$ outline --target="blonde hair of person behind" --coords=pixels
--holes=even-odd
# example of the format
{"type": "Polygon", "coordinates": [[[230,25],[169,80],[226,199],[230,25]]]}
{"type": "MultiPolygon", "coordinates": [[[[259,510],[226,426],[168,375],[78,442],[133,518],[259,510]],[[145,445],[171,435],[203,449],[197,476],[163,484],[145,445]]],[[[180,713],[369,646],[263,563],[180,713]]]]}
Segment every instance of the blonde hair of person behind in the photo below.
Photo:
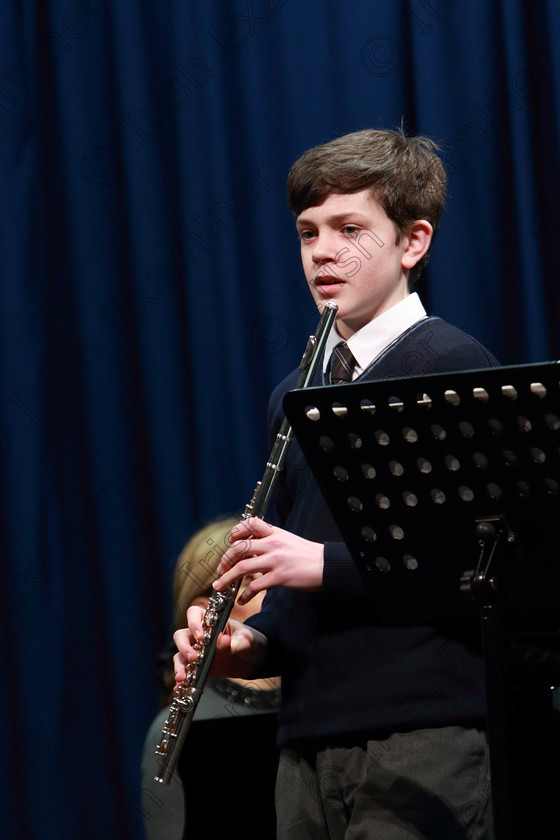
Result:
{"type": "Polygon", "coordinates": [[[239,524],[239,519],[234,517],[223,517],[209,523],[195,533],[183,548],[178,558],[174,574],[172,594],[175,607],[174,629],[180,629],[187,626],[186,610],[195,598],[210,595],[211,585],[217,576],[216,570],[222,556],[229,547],[229,534],[232,528],[239,524]]]}

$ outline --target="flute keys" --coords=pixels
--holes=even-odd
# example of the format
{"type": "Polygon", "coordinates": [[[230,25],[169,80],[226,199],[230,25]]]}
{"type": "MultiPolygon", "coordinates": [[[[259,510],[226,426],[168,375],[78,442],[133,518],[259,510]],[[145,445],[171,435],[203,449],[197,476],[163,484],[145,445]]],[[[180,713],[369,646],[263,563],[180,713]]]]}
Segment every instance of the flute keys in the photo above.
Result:
{"type": "Polygon", "coordinates": [[[205,614],[203,623],[203,627],[210,627],[214,626],[218,618],[218,614],[217,610],[213,609],[207,609],[205,614]]]}
{"type": "Polygon", "coordinates": [[[156,755],[162,756],[166,756],[170,745],[171,739],[170,734],[164,731],[160,740],[160,742],[157,746],[155,751],[156,755]]]}
{"type": "Polygon", "coordinates": [[[197,652],[197,657],[195,661],[191,663],[189,667],[197,668],[202,662],[204,657],[204,645],[202,641],[194,643],[193,647],[197,652]]]}
{"type": "Polygon", "coordinates": [[[178,701],[181,709],[181,714],[187,714],[192,710],[194,703],[194,697],[190,694],[185,696],[178,701]]]}

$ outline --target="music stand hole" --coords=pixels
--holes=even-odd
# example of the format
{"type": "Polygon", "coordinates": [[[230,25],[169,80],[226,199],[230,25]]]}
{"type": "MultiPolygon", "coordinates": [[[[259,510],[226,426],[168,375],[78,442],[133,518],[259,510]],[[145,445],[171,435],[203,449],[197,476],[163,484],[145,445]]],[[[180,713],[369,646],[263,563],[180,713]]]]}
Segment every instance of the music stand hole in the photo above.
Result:
{"type": "Polygon", "coordinates": [[[530,453],[531,457],[535,463],[540,464],[544,463],[546,460],[546,454],[542,450],[537,447],[530,448],[530,453]]]}
{"type": "Polygon", "coordinates": [[[446,455],[444,460],[447,468],[451,471],[456,471],[460,469],[460,463],[457,457],[453,455],[446,455]]]}
{"type": "Polygon", "coordinates": [[[390,442],[390,438],[387,432],[380,430],[376,430],[375,435],[374,435],[377,442],[380,446],[387,446],[390,442]]]}
{"type": "Polygon", "coordinates": [[[474,428],[470,422],[466,421],[461,421],[459,424],[459,430],[463,436],[463,437],[468,438],[472,438],[475,432],[474,428]]]}
{"type": "Polygon", "coordinates": [[[403,465],[399,462],[394,460],[389,462],[389,468],[392,475],[399,477],[403,475],[404,469],[403,465]]]}
{"type": "Polygon", "coordinates": [[[418,498],[413,492],[409,491],[405,491],[402,495],[403,500],[406,506],[411,507],[415,507],[418,503],[418,498]]]}
{"type": "Polygon", "coordinates": [[[360,499],[354,496],[350,496],[347,500],[348,507],[354,512],[361,512],[363,508],[363,505],[360,499]]]}
{"type": "Polygon", "coordinates": [[[338,481],[344,482],[348,481],[349,477],[348,471],[342,466],[335,466],[333,469],[333,474],[338,481]]]}
{"type": "Polygon", "coordinates": [[[524,433],[529,433],[532,429],[532,422],[526,417],[521,415],[517,417],[517,425],[519,430],[524,433]]]}
{"type": "Polygon", "coordinates": [[[497,500],[502,497],[502,490],[500,486],[494,483],[487,484],[487,492],[491,499],[497,500]]]}
{"type": "Polygon", "coordinates": [[[352,432],[347,435],[347,439],[349,444],[352,448],[357,449],[361,448],[363,442],[359,435],[353,432],[352,432]]]}
{"type": "Polygon", "coordinates": [[[500,421],[495,418],[489,418],[488,423],[489,428],[492,434],[500,434],[503,430],[503,426],[500,421]]]}
{"type": "Polygon", "coordinates": [[[558,495],[560,488],[558,482],[554,479],[548,479],[545,480],[544,484],[546,492],[552,495],[558,495]]]}
{"type": "Polygon", "coordinates": [[[454,406],[460,405],[461,401],[459,394],[455,391],[450,389],[444,392],[444,397],[447,402],[454,406]]]}
{"type": "Polygon", "coordinates": [[[441,504],[445,503],[446,499],[445,493],[441,489],[437,488],[433,488],[430,492],[430,497],[431,495],[432,501],[436,504],[441,504]]]}
{"type": "Polygon", "coordinates": [[[390,499],[385,495],[381,493],[375,495],[375,499],[376,503],[380,509],[385,510],[390,507],[390,499]]]}
{"type": "Polygon", "coordinates": [[[488,457],[483,453],[479,452],[475,452],[472,456],[473,461],[476,468],[481,469],[485,469],[488,465],[488,457]]]}
{"type": "Polygon", "coordinates": [[[462,501],[469,502],[473,501],[474,497],[474,492],[470,487],[466,486],[460,486],[458,489],[459,496],[462,501]]]}
{"type": "Polygon", "coordinates": [[[428,394],[424,393],[417,396],[417,405],[421,407],[427,408],[431,408],[432,404],[432,400],[428,394]]]}
{"type": "Polygon", "coordinates": [[[390,396],[388,399],[388,407],[397,412],[401,412],[404,408],[404,404],[402,400],[395,396],[390,396]]]}
{"type": "Polygon", "coordinates": [[[369,480],[376,478],[376,470],[371,464],[365,463],[361,465],[362,472],[365,478],[369,480]]]}
{"type": "Polygon", "coordinates": [[[404,539],[404,531],[402,527],[395,524],[389,525],[389,532],[392,538],[398,541],[404,539]]]}
{"type": "Polygon", "coordinates": [[[402,433],[404,438],[407,443],[414,443],[418,441],[418,434],[416,430],[410,427],[404,427],[402,433]]]}
{"type": "Polygon", "coordinates": [[[320,412],[318,408],[314,406],[307,406],[304,411],[307,418],[312,421],[318,421],[321,416],[320,412]]]}
{"type": "Polygon", "coordinates": [[[434,424],[430,427],[433,437],[437,440],[444,440],[447,434],[444,428],[438,424],[434,424]]]}
{"type": "Polygon", "coordinates": [[[377,537],[376,533],[372,527],[368,526],[364,526],[361,530],[361,534],[363,538],[367,541],[372,543],[376,541],[377,537]]]}
{"type": "Polygon", "coordinates": [[[539,382],[535,382],[530,384],[530,388],[531,392],[537,396],[542,399],[547,396],[547,390],[543,383],[539,382]]]}
{"type": "Polygon", "coordinates": [[[489,400],[489,394],[484,388],[480,387],[474,387],[473,390],[473,396],[475,399],[485,403],[489,400]]]}
{"type": "Polygon", "coordinates": [[[549,413],[545,415],[545,421],[548,428],[553,431],[557,431],[560,427],[560,418],[553,414],[549,413]]]}
{"type": "Polygon", "coordinates": [[[411,555],[408,554],[403,556],[403,562],[406,569],[412,571],[416,570],[418,567],[418,560],[411,555]]]}
{"type": "Polygon", "coordinates": [[[504,450],[502,453],[502,459],[505,466],[512,467],[517,465],[518,459],[515,453],[511,450],[504,450]]]}
{"type": "Polygon", "coordinates": [[[421,473],[425,474],[429,474],[432,470],[432,466],[430,462],[422,457],[417,459],[416,463],[418,468],[421,473]]]}
{"type": "Polygon", "coordinates": [[[334,451],[335,447],[335,443],[330,437],[326,436],[321,436],[319,439],[319,445],[322,450],[326,452],[330,452],[334,451]]]}
{"type": "Polygon", "coordinates": [[[511,385],[503,385],[501,388],[501,393],[507,398],[513,401],[513,400],[517,399],[518,394],[516,388],[511,385]]]}
{"type": "Polygon", "coordinates": [[[367,399],[362,399],[360,402],[360,410],[366,413],[370,414],[374,414],[376,410],[375,404],[371,400],[367,399]]]}
{"type": "Polygon", "coordinates": [[[332,411],[335,416],[339,417],[343,417],[347,416],[348,412],[347,406],[341,403],[336,402],[332,404],[332,411]]]}
{"type": "Polygon", "coordinates": [[[530,495],[531,489],[528,483],[523,481],[519,481],[516,485],[516,489],[519,496],[526,499],[530,495]]]}
{"type": "Polygon", "coordinates": [[[375,566],[379,571],[386,572],[390,571],[391,567],[389,561],[384,557],[380,556],[375,559],[375,566]]]}

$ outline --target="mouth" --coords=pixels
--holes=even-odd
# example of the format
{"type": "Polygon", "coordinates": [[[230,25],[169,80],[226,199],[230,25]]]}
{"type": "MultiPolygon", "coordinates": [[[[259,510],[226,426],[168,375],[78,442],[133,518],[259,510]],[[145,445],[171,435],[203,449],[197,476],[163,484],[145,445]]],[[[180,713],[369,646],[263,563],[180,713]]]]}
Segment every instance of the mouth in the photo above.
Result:
{"type": "Polygon", "coordinates": [[[327,274],[318,274],[313,281],[313,286],[321,291],[327,291],[331,292],[338,288],[342,287],[344,283],[340,278],[327,274]]]}

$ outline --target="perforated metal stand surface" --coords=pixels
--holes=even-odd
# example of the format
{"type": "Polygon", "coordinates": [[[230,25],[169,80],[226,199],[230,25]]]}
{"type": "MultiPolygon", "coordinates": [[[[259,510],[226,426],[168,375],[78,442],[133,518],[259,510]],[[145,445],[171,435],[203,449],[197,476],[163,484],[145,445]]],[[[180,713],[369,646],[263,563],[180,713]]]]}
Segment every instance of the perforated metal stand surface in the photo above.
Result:
{"type": "Polygon", "coordinates": [[[283,402],[287,418],[371,593],[372,609],[380,622],[460,620],[479,615],[485,661],[495,840],[510,840],[514,836],[508,767],[506,711],[504,680],[504,616],[538,618],[559,611],[558,596],[560,583],[557,530],[560,512],[560,369],[556,361],[542,364],[441,374],[424,377],[322,387],[287,393],[283,402]]]}
{"type": "Polygon", "coordinates": [[[380,620],[391,621],[454,617],[472,612],[476,607],[461,591],[462,574],[474,568],[478,552],[477,520],[503,516],[517,537],[519,550],[507,557],[507,569],[500,579],[502,604],[505,610],[539,611],[557,608],[555,591],[548,591],[542,581],[558,582],[556,527],[560,513],[560,369],[557,362],[434,375],[425,377],[321,387],[287,393],[283,406],[299,443],[354,558],[369,585],[380,620]]]}

